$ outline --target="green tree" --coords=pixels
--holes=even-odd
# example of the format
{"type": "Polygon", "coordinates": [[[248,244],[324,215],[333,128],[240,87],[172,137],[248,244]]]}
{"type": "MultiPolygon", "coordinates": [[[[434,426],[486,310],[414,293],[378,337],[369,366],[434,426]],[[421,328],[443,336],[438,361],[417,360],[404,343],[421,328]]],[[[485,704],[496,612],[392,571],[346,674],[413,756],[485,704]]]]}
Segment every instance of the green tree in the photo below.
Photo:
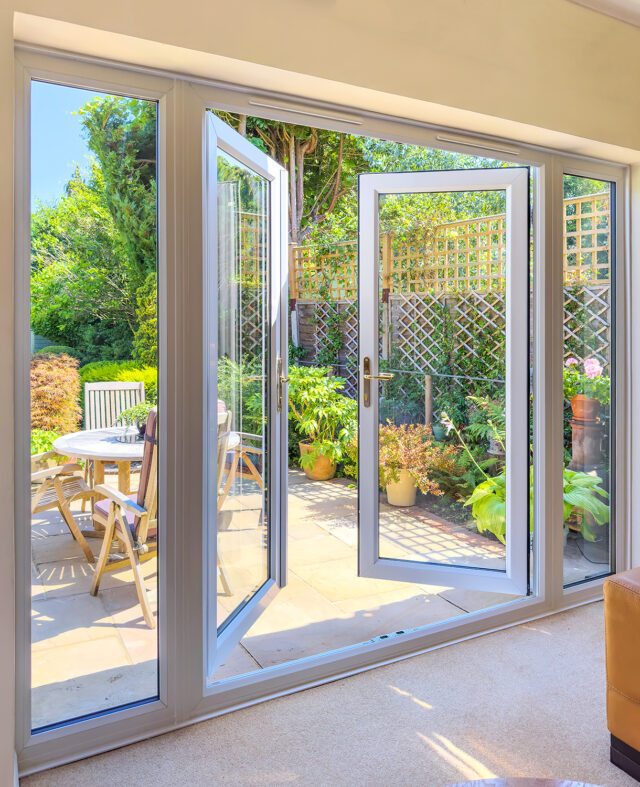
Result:
{"type": "Polygon", "coordinates": [[[32,218],[32,329],[54,341],[74,347],[84,361],[130,358],[135,334],[140,344],[145,333],[148,346],[151,332],[156,329],[155,315],[141,308],[139,301],[142,291],[150,291],[149,277],[156,272],[157,235],[156,164],[156,106],[154,102],[104,96],[90,101],[78,110],[86,133],[88,146],[95,156],[89,177],[82,179],[78,168],[67,186],[65,194],[52,206],[38,206],[32,218]],[[146,327],[140,325],[141,315],[152,318],[153,325],[146,327]]]}
{"type": "Polygon", "coordinates": [[[128,268],[127,283],[132,295],[143,285],[149,273],[156,271],[157,259],[156,141],[157,137],[156,103],[112,96],[97,98],[85,104],[78,112],[87,134],[88,147],[95,155],[104,179],[105,202],[111,214],[125,254],[124,261],[128,268]]]}
{"type": "Polygon", "coordinates": [[[54,206],[39,205],[32,217],[31,282],[31,325],[34,331],[56,342],[78,348],[83,361],[124,357],[129,353],[136,321],[135,300],[131,298],[126,269],[122,262],[124,256],[120,237],[106,203],[104,180],[99,166],[93,166],[90,177],[84,181],[77,169],[64,194],[54,206]]]}
{"type": "Polygon", "coordinates": [[[137,296],[137,308],[136,313],[138,324],[134,337],[134,357],[149,366],[157,366],[158,344],[157,313],[157,276],[155,272],[150,272],[143,286],[139,288],[137,296]]]}

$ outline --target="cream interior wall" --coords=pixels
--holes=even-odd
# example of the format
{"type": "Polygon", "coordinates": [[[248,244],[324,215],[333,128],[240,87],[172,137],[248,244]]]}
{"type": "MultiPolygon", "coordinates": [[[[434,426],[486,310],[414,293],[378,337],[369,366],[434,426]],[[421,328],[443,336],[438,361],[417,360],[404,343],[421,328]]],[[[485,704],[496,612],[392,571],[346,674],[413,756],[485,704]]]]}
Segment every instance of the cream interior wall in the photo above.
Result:
{"type": "MultiPolygon", "coordinates": [[[[12,282],[12,242],[13,57],[14,27],[24,33],[28,19],[15,13],[52,18],[100,32],[75,39],[66,26],[67,47],[88,50],[114,33],[146,40],[157,56],[170,56],[172,69],[193,62],[196,54],[214,71],[219,56],[271,67],[282,80],[295,79],[284,70],[333,81],[332,96],[338,101],[369,94],[352,90],[353,86],[370,90],[394,112],[394,95],[410,100],[418,115],[436,120],[443,106],[461,112],[499,118],[534,129],[547,129],[619,148],[618,160],[636,160],[640,145],[640,30],[561,0],[369,0],[247,0],[240,2],[173,0],[55,0],[2,0],[0,7],[0,220],[0,337],[3,365],[0,377],[0,495],[2,501],[0,573],[0,784],[11,784],[13,777],[13,647],[12,465],[11,456],[13,383],[11,373],[13,339],[12,282]]],[[[134,60],[138,50],[119,38],[122,53],[134,60]]],[[[45,34],[56,25],[39,23],[30,27],[45,34]]],[[[301,94],[311,83],[297,83],[301,94]]]]}

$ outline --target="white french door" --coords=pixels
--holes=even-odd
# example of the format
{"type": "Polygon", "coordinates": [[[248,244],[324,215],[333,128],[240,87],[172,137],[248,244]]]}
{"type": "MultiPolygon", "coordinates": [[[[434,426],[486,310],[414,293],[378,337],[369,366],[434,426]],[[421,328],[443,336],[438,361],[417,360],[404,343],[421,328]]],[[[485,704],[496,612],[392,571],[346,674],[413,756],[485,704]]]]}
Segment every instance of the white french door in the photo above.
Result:
{"type": "Polygon", "coordinates": [[[205,465],[206,530],[206,676],[213,681],[217,669],[286,580],[286,513],[287,405],[286,390],[287,210],[287,175],[282,167],[209,111],[206,115],[206,216],[205,223],[206,315],[207,425],[205,465]]]}
{"type": "MultiPolygon", "coordinates": [[[[359,299],[360,352],[359,437],[359,576],[524,595],[528,592],[529,541],[529,253],[528,168],[368,174],[359,176],[359,299]],[[389,409],[383,382],[396,378],[396,397],[402,398],[402,381],[426,380],[440,391],[441,412],[434,411],[436,426],[457,419],[445,410],[472,389],[477,378],[442,373],[443,335],[425,330],[424,308],[439,312],[451,332],[468,331],[465,339],[470,355],[486,352],[483,339],[464,326],[448,295],[416,271],[415,258],[409,263],[394,254],[394,239],[402,235],[402,215],[423,220],[427,228],[453,205],[467,223],[457,221],[432,241],[435,256],[431,261],[455,293],[456,281],[463,281],[473,297],[488,303],[495,312],[496,331],[501,331],[502,358],[496,359],[497,378],[483,381],[491,392],[492,404],[504,406],[504,435],[501,439],[504,456],[485,471],[487,476],[501,475],[506,493],[502,510],[504,530],[495,541],[449,525],[437,516],[410,516],[389,505],[380,491],[379,435],[403,425],[387,422],[389,409]],[[394,352],[394,332],[410,326],[414,342],[421,342],[421,352],[399,358],[394,352]],[[496,205],[507,215],[504,224],[487,217],[486,205],[496,205]],[[385,350],[381,346],[380,314],[383,302],[387,311],[385,350]],[[468,229],[475,213],[485,224],[468,229]],[[381,242],[388,245],[383,269],[381,242]],[[381,353],[385,353],[385,371],[380,372],[381,353]],[[486,292],[488,280],[493,291],[486,292]]],[[[461,443],[456,450],[467,451],[461,443]]]]}

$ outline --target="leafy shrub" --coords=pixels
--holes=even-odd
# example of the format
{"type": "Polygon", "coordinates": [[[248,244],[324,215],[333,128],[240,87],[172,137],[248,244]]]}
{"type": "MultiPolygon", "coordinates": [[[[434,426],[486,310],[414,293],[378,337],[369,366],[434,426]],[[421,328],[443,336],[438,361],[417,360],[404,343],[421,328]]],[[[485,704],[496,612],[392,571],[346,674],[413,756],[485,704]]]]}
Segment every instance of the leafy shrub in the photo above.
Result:
{"type": "Polygon", "coordinates": [[[51,354],[65,354],[78,359],[80,362],[81,358],[77,350],[69,346],[63,345],[52,345],[44,347],[37,352],[36,355],[51,354]]]}
{"type": "Polygon", "coordinates": [[[418,424],[396,426],[390,422],[379,427],[379,482],[381,487],[385,487],[391,482],[399,482],[399,470],[408,470],[417,486],[423,494],[443,495],[443,492],[433,477],[433,470],[453,472],[455,468],[458,449],[451,445],[443,446],[433,441],[431,427],[418,424]]]}
{"type": "MultiPolygon", "coordinates": [[[[237,363],[225,356],[221,356],[218,361],[217,375],[218,379],[218,398],[224,402],[227,409],[233,412],[233,428],[241,431],[259,435],[263,434],[265,419],[263,411],[263,387],[262,382],[263,362],[262,358],[250,358],[246,356],[241,363],[237,363]]],[[[266,400],[264,406],[266,411],[266,400]]]]}
{"type": "Polygon", "coordinates": [[[59,432],[52,430],[45,430],[36,428],[31,430],[31,455],[44,453],[52,450],[53,443],[57,438],[61,436],[59,432]]]}
{"type": "Polygon", "coordinates": [[[290,366],[289,371],[289,402],[291,419],[295,421],[298,431],[305,435],[312,449],[299,460],[302,467],[312,467],[320,455],[325,456],[334,462],[343,461],[348,455],[348,447],[353,440],[357,431],[357,402],[340,393],[344,386],[344,378],[329,376],[330,370],[324,367],[306,367],[290,366]]]}
{"type": "Polygon", "coordinates": [[[80,387],[80,378],[78,372],[78,360],[66,354],[56,355],[38,354],[31,359],[31,428],[64,433],[72,432],[78,429],[81,412],[78,402],[80,387]]]}
{"type": "Polygon", "coordinates": [[[105,362],[99,361],[84,365],[80,369],[80,381],[83,391],[85,383],[114,381],[129,382],[144,382],[145,388],[145,400],[154,404],[157,402],[157,368],[143,365],[135,361],[123,361],[105,362]]]}
{"type": "Polygon", "coordinates": [[[138,322],[138,326],[134,333],[134,356],[144,364],[153,366],[157,365],[158,347],[157,306],[157,278],[156,273],[152,272],[147,277],[144,284],[138,290],[136,296],[136,315],[138,322]]]}

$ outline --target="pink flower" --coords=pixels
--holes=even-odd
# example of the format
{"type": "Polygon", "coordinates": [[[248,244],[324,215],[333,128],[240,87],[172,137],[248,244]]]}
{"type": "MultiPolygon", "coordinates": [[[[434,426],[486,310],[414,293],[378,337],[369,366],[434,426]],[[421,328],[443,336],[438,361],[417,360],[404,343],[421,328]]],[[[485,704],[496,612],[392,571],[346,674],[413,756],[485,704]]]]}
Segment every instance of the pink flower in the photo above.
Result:
{"type": "Polygon", "coordinates": [[[453,422],[449,418],[446,413],[443,412],[441,418],[441,424],[446,428],[447,437],[454,428],[453,422]]]}
{"type": "Polygon", "coordinates": [[[565,365],[566,367],[570,367],[574,365],[576,365],[580,362],[575,358],[573,357],[566,359],[565,365]]]}
{"type": "Polygon", "coordinates": [[[584,368],[586,376],[590,379],[593,380],[602,375],[603,368],[597,359],[592,358],[590,359],[585,359],[584,364],[584,368]]]}

